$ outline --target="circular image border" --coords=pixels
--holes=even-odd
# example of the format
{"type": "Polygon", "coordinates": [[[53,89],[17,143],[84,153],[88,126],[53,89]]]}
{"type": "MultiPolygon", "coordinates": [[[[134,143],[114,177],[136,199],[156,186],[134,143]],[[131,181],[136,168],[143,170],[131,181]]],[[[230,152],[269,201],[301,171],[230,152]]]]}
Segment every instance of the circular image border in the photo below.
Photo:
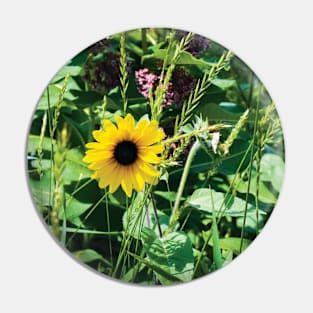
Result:
{"type": "Polygon", "coordinates": [[[52,235],[75,259],[101,274],[125,282],[143,285],[168,285],[186,282],[209,274],[227,265],[247,248],[263,229],[275,206],[281,189],[284,173],[284,141],[282,128],[274,103],[262,83],[251,69],[234,54],[217,43],[200,35],[184,31],[164,28],[143,28],[116,34],[99,41],[78,54],[57,72],[41,96],[34,112],[27,139],[27,171],[29,186],[36,209],[52,235]]]}

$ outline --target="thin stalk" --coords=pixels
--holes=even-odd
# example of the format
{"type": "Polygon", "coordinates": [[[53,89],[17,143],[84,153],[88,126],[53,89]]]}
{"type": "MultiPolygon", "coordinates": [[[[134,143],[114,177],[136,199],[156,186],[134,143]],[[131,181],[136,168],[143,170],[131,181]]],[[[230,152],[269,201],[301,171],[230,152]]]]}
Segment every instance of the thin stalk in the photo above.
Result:
{"type": "Polygon", "coordinates": [[[120,74],[121,94],[123,102],[123,106],[124,116],[126,115],[126,112],[128,104],[128,100],[126,95],[128,87],[129,82],[128,81],[127,62],[126,46],[125,37],[125,33],[122,33],[121,37],[120,38],[120,68],[119,66],[120,74]]]}
{"type": "Polygon", "coordinates": [[[68,240],[66,244],[66,245],[70,245],[69,244],[76,234],[80,232],[79,231],[83,225],[83,224],[90,216],[94,211],[106,197],[108,193],[105,193],[94,205],[90,210],[86,216],[76,230],[68,240]]]}
{"type": "MultiPolygon", "coordinates": [[[[66,227],[66,232],[71,233],[87,234],[100,235],[109,236],[116,235],[114,236],[122,234],[122,231],[114,231],[108,232],[92,230],[83,229],[79,229],[71,227],[66,227]]],[[[61,226],[60,227],[61,229],[61,226]]]]}
{"type": "Polygon", "coordinates": [[[232,125],[226,124],[216,124],[202,129],[196,130],[194,130],[188,133],[186,133],[172,137],[162,141],[163,144],[168,144],[176,142],[182,139],[183,139],[199,135],[200,134],[205,132],[209,132],[215,130],[221,130],[221,129],[233,127],[232,125]]]}
{"type": "Polygon", "coordinates": [[[156,206],[153,198],[152,193],[150,193],[150,195],[152,206],[156,221],[159,233],[160,238],[162,238],[162,233],[161,226],[159,220],[159,218],[157,212],[156,206]]]}
{"type": "Polygon", "coordinates": [[[52,196],[51,198],[52,193],[53,177],[52,173],[53,165],[54,148],[53,144],[52,125],[52,117],[50,101],[49,85],[47,88],[47,97],[48,111],[47,109],[48,117],[48,123],[50,139],[51,150],[50,157],[50,165],[51,163],[50,170],[49,191],[49,198],[48,203],[49,201],[49,206],[52,206],[52,196]]]}
{"type": "MultiPolygon", "coordinates": [[[[120,251],[118,256],[116,264],[114,270],[112,274],[112,277],[115,277],[119,268],[125,253],[127,249],[127,247],[129,247],[132,240],[131,239],[132,236],[137,224],[142,216],[142,215],[143,214],[138,214],[131,230],[127,234],[125,231],[125,235],[123,238],[120,251]]],[[[144,195],[143,199],[140,204],[141,208],[145,207],[144,206],[144,204],[147,200],[149,194],[151,190],[152,186],[150,184],[149,188],[145,189],[144,195]]],[[[144,211],[142,209],[141,213],[144,211]]]]}
{"type": "MultiPolygon", "coordinates": [[[[244,235],[244,231],[246,222],[247,212],[248,202],[248,198],[250,190],[251,179],[252,175],[252,168],[254,157],[254,144],[256,140],[257,129],[258,121],[259,101],[259,98],[257,102],[255,121],[254,126],[253,141],[252,139],[253,144],[251,150],[250,158],[248,182],[246,197],[245,202],[245,207],[243,223],[241,231],[240,251],[241,254],[242,250],[243,244],[244,235]]],[[[257,214],[257,225],[258,223],[258,211],[257,214]]]]}
{"type": "Polygon", "coordinates": [[[239,248],[240,254],[242,251],[243,242],[244,236],[244,232],[246,221],[248,204],[248,200],[250,189],[251,180],[252,174],[253,154],[254,150],[253,145],[252,147],[250,157],[249,171],[247,191],[246,193],[245,202],[244,214],[243,223],[241,231],[240,250],[239,248]]]}
{"type": "Polygon", "coordinates": [[[197,140],[193,145],[188,155],[184,169],[180,182],[175,201],[173,210],[171,216],[170,220],[169,227],[174,225],[174,223],[178,220],[180,215],[179,208],[180,203],[181,199],[185,186],[189,172],[192,161],[201,145],[199,141],[197,140]]]}
{"type": "MultiPolygon", "coordinates": [[[[251,141],[238,167],[237,168],[236,172],[228,190],[226,194],[225,195],[225,199],[229,193],[229,191],[233,189],[235,185],[235,182],[238,176],[239,172],[239,171],[247,156],[253,144],[253,141],[251,141]]],[[[199,266],[201,260],[204,254],[204,252],[207,246],[212,234],[210,229],[207,239],[204,243],[201,250],[200,255],[196,264],[195,263],[194,272],[195,274],[199,266]]],[[[217,212],[217,225],[219,224],[223,216],[228,204],[223,202],[219,208],[217,212]],[[223,206],[225,206],[225,210],[222,210],[223,206]]],[[[230,196],[228,201],[232,200],[230,196]]],[[[242,180],[240,179],[239,183],[242,180]]]]}
{"type": "Polygon", "coordinates": [[[89,112],[89,121],[90,121],[89,125],[88,142],[94,141],[93,140],[92,132],[93,132],[95,128],[95,116],[93,108],[93,106],[91,106],[88,108],[89,112]]]}
{"type": "MultiPolygon", "coordinates": [[[[106,194],[105,200],[106,212],[107,228],[109,233],[110,233],[111,232],[110,221],[110,217],[108,204],[108,200],[107,193],[106,194]]],[[[111,235],[109,234],[109,245],[110,258],[111,264],[113,264],[113,260],[112,245],[111,235]]]]}
{"type": "Polygon", "coordinates": [[[260,175],[260,166],[262,149],[260,144],[258,141],[258,145],[256,157],[256,192],[255,196],[256,212],[256,235],[258,235],[259,231],[259,193],[260,175]]]}

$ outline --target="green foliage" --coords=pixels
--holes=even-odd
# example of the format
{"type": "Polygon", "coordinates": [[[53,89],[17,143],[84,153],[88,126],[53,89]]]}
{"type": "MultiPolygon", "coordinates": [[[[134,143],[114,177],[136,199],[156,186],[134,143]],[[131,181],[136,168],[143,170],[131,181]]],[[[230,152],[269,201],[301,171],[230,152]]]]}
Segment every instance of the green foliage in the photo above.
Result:
{"type": "MultiPolygon", "coordinates": [[[[205,188],[200,188],[195,190],[188,201],[189,205],[202,211],[205,213],[213,214],[213,207],[211,199],[212,196],[215,209],[219,214],[221,213],[225,216],[239,217],[244,215],[245,207],[245,201],[237,197],[230,195],[226,195],[222,192],[218,192],[205,188]]],[[[248,214],[254,214],[255,209],[252,205],[248,205],[248,214]]]]}
{"type": "Polygon", "coordinates": [[[191,51],[198,38],[192,33],[181,36],[169,29],[138,29],[113,36],[85,50],[76,56],[56,73],[39,99],[30,129],[27,144],[27,166],[30,189],[36,206],[43,220],[63,246],[81,262],[103,274],[129,282],[144,285],[167,285],[185,282],[208,274],[228,264],[249,246],[262,229],[270,216],[277,201],[284,176],[284,144],[282,130],[275,107],[262,84],[251,70],[229,51],[211,40],[203,51],[191,51]],[[132,114],[135,120],[156,120],[167,136],[162,141],[165,147],[160,165],[151,165],[161,172],[156,185],[146,184],[141,192],[134,191],[129,199],[120,186],[112,195],[107,188],[99,189],[98,180],[90,177],[95,172],[83,161],[87,143],[94,141],[93,131],[102,129],[104,119],[115,121],[115,115],[125,116],[126,112],[132,114]],[[147,68],[154,82],[145,95],[138,77],[138,71],[147,68]]]}
{"type": "MultiPolygon", "coordinates": [[[[190,281],[192,278],[194,261],[191,240],[182,232],[173,232],[161,238],[158,237],[151,229],[143,228],[142,235],[143,246],[149,261],[160,268],[183,281],[190,281]]],[[[171,284],[172,282],[168,278],[161,275],[163,274],[155,273],[162,284],[171,284]]]]}

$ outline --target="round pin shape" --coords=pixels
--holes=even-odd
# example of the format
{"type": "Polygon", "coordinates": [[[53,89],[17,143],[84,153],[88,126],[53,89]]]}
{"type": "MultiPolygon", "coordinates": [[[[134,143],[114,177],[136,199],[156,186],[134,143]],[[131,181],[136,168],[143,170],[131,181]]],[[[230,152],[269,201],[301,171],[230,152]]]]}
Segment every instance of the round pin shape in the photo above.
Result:
{"type": "Polygon", "coordinates": [[[75,56],[51,80],[39,100],[30,125],[27,144],[27,173],[34,204],[47,228],[65,250],[81,263],[101,274],[125,282],[143,285],[168,285],[186,282],[209,274],[223,267],[243,252],[259,234],[273,211],[281,188],[284,171],[284,139],[280,121],[273,102],[262,83],[250,68],[230,51],[217,43],[200,35],[180,30],[157,28],[146,28],[120,33],[101,40],[75,56]]]}

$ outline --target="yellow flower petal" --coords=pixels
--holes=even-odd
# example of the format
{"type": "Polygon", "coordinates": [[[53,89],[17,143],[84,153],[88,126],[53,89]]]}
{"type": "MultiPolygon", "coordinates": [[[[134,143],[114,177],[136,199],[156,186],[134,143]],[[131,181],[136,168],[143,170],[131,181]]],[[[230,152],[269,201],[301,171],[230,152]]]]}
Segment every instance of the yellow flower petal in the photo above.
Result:
{"type": "Polygon", "coordinates": [[[121,184],[121,180],[123,175],[124,174],[121,166],[119,164],[114,172],[114,176],[111,176],[111,183],[109,188],[109,192],[112,193],[114,193],[117,189],[120,184],[121,184]]]}
{"type": "Polygon", "coordinates": [[[139,138],[137,142],[140,147],[142,147],[149,146],[155,143],[160,142],[165,136],[164,132],[162,130],[156,129],[156,130],[150,127],[147,127],[141,137],[142,138],[139,138]]]}
{"type": "Polygon", "coordinates": [[[141,159],[142,160],[149,163],[155,164],[159,164],[161,160],[158,156],[155,156],[157,155],[150,152],[141,152],[140,151],[139,156],[141,159]]]}
{"type": "Polygon", "coordinates": [[[145,183],[152,184],[157,184],[159,173],[151,164],[159,164],[161,161],[159,154],[164,151],[164,145],[159,141],[164,138],[164,132],[158,128],[157,121],[142,120],[135,126],[135,120],[130,113],[124,118],[120,116],[115,116],[116,125],[109,120],[105,120],[103,124],[103,130],[98,130],[93,132],[93,136],[96,141],[86,144],[87,151],[82,161],[89,163],[88,168],[95,170],[91,177],[100,181],[98,183],[100,188],[109,187],[109,192],[114,193],[120,185],[128,197],[131,197],[133,188],[138,192],[143,191],[145,183]]]}
{"type": "Polygon", "coordinates": [[[140,147],[139,150],[141,152],[147,152],[145,151],[151,152],[155,154],[158,154],[163,152],[165,148],[163,144],[161,145],[162,144],[158,145],[157,145],[145,147],[140,147]]]}
{"type": "Polygon", "coordinates": [[[132,193],[132,184],[130,179],[125,177],[124,179],[123,177],[121,184],[122,188],[125,192],[128,197],[131,197],[132,193]]]}

